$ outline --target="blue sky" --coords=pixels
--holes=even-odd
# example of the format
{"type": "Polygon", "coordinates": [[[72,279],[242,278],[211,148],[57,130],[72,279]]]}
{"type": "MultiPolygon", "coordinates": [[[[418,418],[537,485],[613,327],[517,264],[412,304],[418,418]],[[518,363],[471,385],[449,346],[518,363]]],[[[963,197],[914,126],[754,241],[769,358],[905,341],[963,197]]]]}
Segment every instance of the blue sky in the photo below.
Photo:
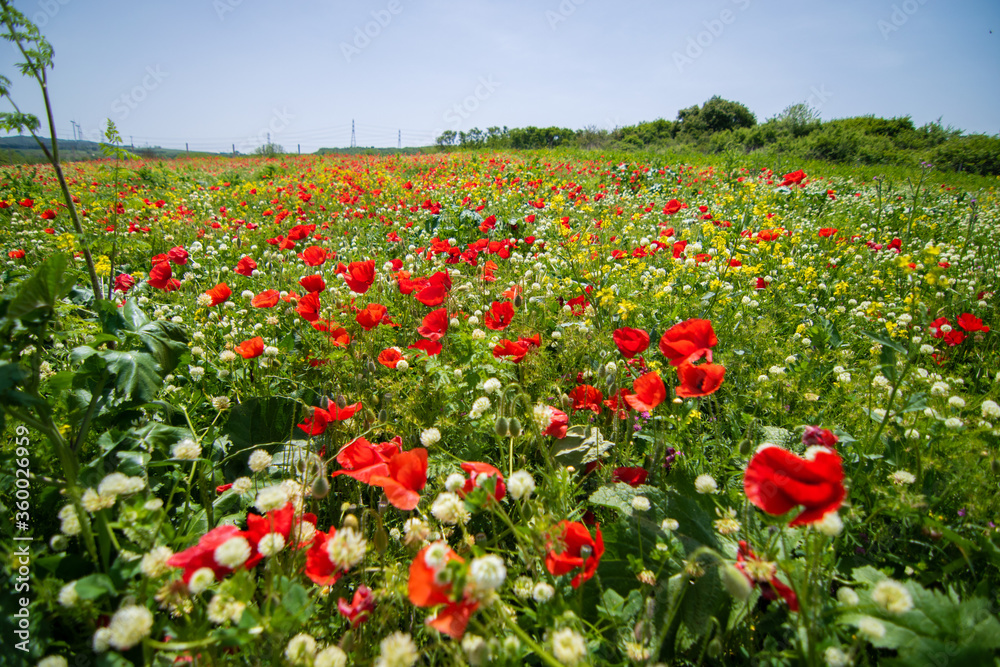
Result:
{"type": "MultiPolygon", "coordinates": [[[[110,117],[128,143],[200,150],[249,152],[270,138],[290,150],[349,145],[353,119],[359,146],[396,146],[400,131],[403,146],[429,145],[442,131],[505,126],[616,127],[659,118],[675,119],[677,111],[717,95],[746,104],[761,122],[797,102],[809,102],[826,119],[860,115],[911,116],[917,126],[937,120],[968,132],[1000,134],[1000,3],[995,0],[853,0],[793,3],[761,0],[714,0],[695,2],[616,0],[215,0],[14,0],[14,5],[38,23],[56,51],[50,86],[59,137],[73,138],[73,120],[91,140],[110,117]]],[[[40,112],[40,96],[14,70],[15,52],[0,47],[0,71],[15,80],[14,95],[24,109],[40,112]]]]}

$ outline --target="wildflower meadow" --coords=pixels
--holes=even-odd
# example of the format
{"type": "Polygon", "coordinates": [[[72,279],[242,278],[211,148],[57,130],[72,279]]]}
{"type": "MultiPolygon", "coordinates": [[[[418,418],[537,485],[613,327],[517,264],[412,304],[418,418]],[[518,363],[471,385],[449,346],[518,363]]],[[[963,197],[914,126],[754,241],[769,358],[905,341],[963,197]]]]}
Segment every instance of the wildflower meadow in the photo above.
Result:
{"type": "MultiPolygon", "coordinates": [[[[199,158],[147,162],[127,153],[110,122],[103,160],[61,164],[55,143],[51,165],[0,167],[0,555],[0,664],[120,667],[128,665],[547,665],[997,665],[1000,654],[1000,493],[1000,356],[998,352],[1000,233],[996,179],[970,180],[923,166],[875,173],[730,155],[694,164],[669,155],[552,151],[199,158]]],[[[40,48],[25,53],[39,78],[50,55],[40,48]]],[[[4,127],[38,128],[25,117],[7,113],[4,127]]]]}

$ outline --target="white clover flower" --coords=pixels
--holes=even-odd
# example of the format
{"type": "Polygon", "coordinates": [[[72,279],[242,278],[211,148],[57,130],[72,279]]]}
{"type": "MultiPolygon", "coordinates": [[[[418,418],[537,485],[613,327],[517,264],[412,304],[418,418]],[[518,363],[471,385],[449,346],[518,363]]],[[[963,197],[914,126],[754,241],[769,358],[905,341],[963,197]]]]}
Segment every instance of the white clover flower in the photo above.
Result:
{"type": "Polygon", "coordinates": [[[80,599],[75,587],[77,581],[72,581],[61,587],[58,596],[58,602],[61,606],[69,608],[74,607],[80,599]]]}
{"type": "Polygon", "coordinates": [[[313,667],[346,667],[347,663],[347,654],[338,646],[332,645],[324,648],[315,655],[313,667]]]}
{"type": "Polygon", "coordinates": [[[957,430],[963,427],[963,421],[956,417],[949,417],[944,422],[945,427],[951,430],[957,430]]]}
{"type": "Polygon", "coordinates": [[[37,667],[68,667],[68,662],[66,658],[60,655],[53,655],[49,656],[46,656],[37,663],[37,667]]]}
{"type": "Polygon", "coordinates": [[[346,571],[359,564],[366,554],[367,542],[360,533],[348,527],[336,531],[334,537],[326,542],[326,550],[330,561],[340,569],[346,571]]]}
{"type": "Polygon", "coordinates": [[[891,579],[886,579],[879,582],[872,591],[872,599],[879,607],[885,611],[897,614],[901,614],[911,610],[913,607],[913,602],[911,594],[901,583],[891,579]]]}
{"type": "Polygon", "coordinates": [[[225,363],[230,363],[236,360],[237,356],[236,353],[231,350],[223,350],[219,355],[220,362],[225,363]]]}
{"type": "Polygon", "coordinates": [[[478,591],[492,591],[500,587],[506,578],[507,571],[503,559],[496,555],[490,554],[472,560],[469,567],[469,576],[472,583],[478,591]]]}
{"type": "Polygon", "coordinates": [[[101,495],[92,488],[87,488],[82,495],[81,500],[81,504],[88,513],[94,513],[100,510],[112,507],[115,503],[116,499],[116,495],[101,495]]]}
{"type": "Polygon", "coordinates": [[[551,639],[553,656],[559,661],[567,666],[572,667],[578,664],[583,660],[587,653],[587,647],[585,639],[570,628],[563,628],[554,632],[551,639]]]}
{"type": "Polygon", "coordinates": [[[396,631],[384,638],[380,643],[380,654],[374,663],[374,667],[412,667],[419,659],[419,652],[410,635],[402,632],[396,631]]]}
{"type": "Polygon", "coordinates": [[[255,506],[260,512],[265,514],[269,511],[279,509],[289,502],[290,498],[288,492],[283,485],[274,485],[261,489],[258,493],[255,502],[255,506]]]}
{"type": "Polygon", "coordinates": [[[149,610],[142,606],[131,605],[119,609],[113,616],[108,627],[110,634],[108,640],[109,645],[121,651],[127,650],[138,644],[143,638],[149,636],[153,623],[153,616],[149,610]]]}
{"type": "Polygon", "coordinates": [[[845,606],[856,606],[860,601],[859,597],[855,591],[848,587],[842,587],[838,589],[837,594],[838,601],[845,606]]]}
{"type": "Polygon", "coordinates": [[[532,597],[536,602],[541,603],[547,602],[549,600],[554,596],[555,591],[553,586],[545,582],[537,582],[533,588],[531,593],[532,597]]]}
{"type": "Polygon", "coordinates": [[[309,665],[316,652],[317,647],[315,639],[310,635],[306,633],[299,633],[289,640],[284,653],[289,662],[294,665],[309,665]]]}
{"type": "Polygon", "coordinates": [[[171,453],[173,458],[181,460],[195,460],[200,457],[202,447],[191,438],[184,438],[175,444],[172,448],[171,453]]]}
{"type": "Polygon", "coordinates": [[[231,407],[231,403],[230,399],[226,396],[219,396],[211,398],[211,402],[213,406],[217,411],[222,412],[229,409],[231,407]]]}
{"type": "Polygon", "coordinates": [[[702,474],[695,479],[694,484],[696,492],[700,494],[709,494],[717,492],[718,486],[716,480],[710,475],[706,474],[702,474]]]}
{"type": "Polygon", "coordinates": [[[480,397],[475,400],[469,413],[469,417],[473,419],[477,419],[483,415],[491,406],[489,398],[485,397],[480,397]]]}
{"type": "Polygon", "coordinates": [[[964,408],[966,404],[962,398],[958,396],[953,396],[948,399],[948,404],[952,407],[958,409],[964,408]]]}
{"type": "Polygon", "coordinates": [[[431,512],[434,517],[443,523],[447,525],[465,524],[471,516],[465,507],[465,503],[457,494],[450,492],[446,492],[438,495],[431,507],[431,512]]]}
{"type": "Polygon", "coordinates": [[[644,496],[636,496],[632,498],[631,505],[633,509],[637,511],[644,512],[650,510],[651,504],[648,498],[644,496]]]}
{"type": "Polygon", "coordinates": [[[985,400],[981,405],[981,410],[983,418],[987,419],[990,418],[1000,418],[1000,405],[991,400],[985,400]]]}
{"type": "Polygon", "coordinates": [[[852,664],[850,657],[839,648],[834,646],[829,646],[824,653],[824,659],[829,667],[847,667],[852,664]]]}
{"type": "Polygon", "coordinates": [[[489,646],[484,638],[474,634],[468,633],[463,636],[461,642],[461,646],[471,667],[478,667],[486,662],[489,656],[489,646]]]}
{"type": "Polygon", "coordinates": [[[920,354],[933,354],[935,351],[934,347],[928,344],[922,344],[919,349],[920,354]]]}
{"type": "Polygon", "coordinates": [[[413,517],[404,522],[404,543],[407,545],[419,544],[428,538],[430,531],[429,525],[419,517],[413,517]]]}
{"type": "Polygon", "coordinates": [[[889,480],[893,482],[894,484],[899,486],[912,484],[916,481],[916,477],[910,472],[903,470],[897,470],[889,475],[889,480]]]}
{"type": "Polygon", "coordinates": [[[946,396],[950,393],[950,388],[948,384],[940,381],[934,382],[931,387],[931,392],[932,396],[946,396]]]}
{"type": "Polygon", "coordinates": [[[269,557],[279,552],[284,548],[286,543],[283,534],[276,532],[270,532],[261,537],[258,543],[257,548],[258,552],[265,557],[269,557]]]}
{"type": "Polygon", "coordinates": [[[252,489],[253,483],[251,479],[247,477],[240,477],[233,481],[232,489],[235,493],[242,494],[246,493],[252,489]]]}
{"type": "Polygon", "coordinates": [[[204,376],[205,372],[205,368],[201,366],[194,366],[188,365],[189,374],[192,380],[196,382],[201,380],[204,376]]]}
{"type": "Polygon", "coordinates": [[[206,609],[206,614],[210,621],[215,624],[220,625],[229,621],[235,623],[239,621],[245,609],[246,605],[226,594],[215,594],[206,609]]]}
{"type": "Polygon", "coordinates": [[[169,547],[163,546],[159,546],[153,548],[143,556],[140,565],[140,570],[145,577],[150,578],[157,578],[166,574],[171,570],[166,561],[174,554],[169,547]]]}
{"type": "Polygon", "coordinates": [[[248,460],[248,464],[250,468],[254,473],[261,472],[271,465],[273,459],[272,455],[265,450],[261,449],[257,449],[252,452],[248,460]]]}
{"type": "Polygon", "coordinates": [[[452,473],[447,478],[445,482],[445,488],[450,492],[455,492],[464,487],[466,477],[460,473],[452,473]]]}
{"type": "Polygon", "coordinates": [[[252,550],[248,541],[245,537],[239,536],[231,538],[216,548],[213,553],[213,559],[217,564],[234,570],[247,561],[251,555],[252,550]]]}
{"type": "Polygon", "coordinates": [[[215,575],[213,570],[207,567],[203,567],[194,571],[189,579],[188,586],[190,593],[197,595],[201,593],[215,582],[215,575]]]}
{"type": "Polygon", "coordinates": [[[516,500],[525,499],[529,498],[535,490],[536,486],[531,474],[525,470],[518,470],[511,475],[507,482],[507,490],[511,497],[516,500]]]}
{"type": "Polygon", "coordinates": [[[197,297],[196,302],[199,307],[211,307],[213,300],[212,296],[206,293],[202,293],[197,297]]]}
{"type": "Polygon", "coordinates": [[[834,537],[840,534],[843,530],[843,522],[838,512],[834,510],[824,515],[821,521],[817,523],[817,529],[822,533],[830,537],[834,537]]]}
{"type": "Polygon", "coordinates": [[[484,382],[483,387],[484,391],[488,394],[492,394],[498,392],[502,387],[502,383],[496,378],[490,378],[484,382]]]}
{"type": "Polygon", "coordinates": [[[874,618],[865,616],[858,621],[858,632],[863,638],[871,642],[875,641],[884,637],[886,630],[885,626],[878,620],[874,618]]]}
{"type": "Polygon", "coordinates": [[[425,448],[429,448],[438,443],[441,439],[441,432],[436,428],[432,427],[423,431],[420,436],[420,442],[425,448]]]}
{"type": "Polygon", "coordinates": [[[92,647],[95,653],[105,653],[110,647],[110,631],[107,627],[103,627],[96,630],[92,640],[92,647]]]}
{"type": "Polygon", "coordinates": [[[75,509],[72,505],[66,505],[61,509],[57,515],[61,522],[60,531],[64,534],[70,536],[76,535],[80,533],[82,528],[77,515],[75,509]]]}
{"type": "Polygon", "coordinates": [[[116,472],[108,475],[102,479],[98,486],[98,493],[102,495],[130,495],[139,492],[145,488],[145,480],[140,477],[132,477],[116,472]]]}
{"type": "Polygon", "coordinates": [[[241,293],[241,297],[244,299],[249,300],[253,299],[255,295],[253,291],[249,290],[243,290],[241,293]]]}

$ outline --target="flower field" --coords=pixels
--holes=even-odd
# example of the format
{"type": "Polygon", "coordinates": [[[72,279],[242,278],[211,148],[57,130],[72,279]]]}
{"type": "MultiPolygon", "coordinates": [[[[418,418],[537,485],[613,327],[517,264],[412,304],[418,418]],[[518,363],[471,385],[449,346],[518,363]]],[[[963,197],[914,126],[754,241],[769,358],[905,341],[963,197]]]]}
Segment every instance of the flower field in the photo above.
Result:
{"type": "Polygon", "coordinates": [[[78,233],[51,168],[0,170],[2,469],[3,663],[62,665],[515,665],[995,665],[1000,655],[1000,493],[1000,343],[998,194],[944,183],[929,165],[908,180],[738,167],[694,167],[665,159],[542,153],[189,160],[155,163],[108,160],[63,167],[85,233],[78,233]]]}

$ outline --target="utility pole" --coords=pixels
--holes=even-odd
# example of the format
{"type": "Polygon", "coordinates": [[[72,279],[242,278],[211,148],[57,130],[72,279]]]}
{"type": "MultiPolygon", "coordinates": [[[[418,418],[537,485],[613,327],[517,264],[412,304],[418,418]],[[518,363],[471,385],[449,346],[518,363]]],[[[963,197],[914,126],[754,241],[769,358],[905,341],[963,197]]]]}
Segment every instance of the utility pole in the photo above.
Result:
{"type": "Polygon", "coordinates": [[[267,134],[267,143],[268,147],[270,147],[271,141],[271,136],[269,131],[267,134]]]}
{"type": "Polygon", "coordinates": [[[301,144],[297,144],[298,154],[301,155],[301,144]]]}
{"type": "Polygon", "coordinates": [[[74,141],[77,140],[76,126],[75,121],[71,121],[73,131],[74,141]]]}
{"type": "Polygon", "coordinates": [[[236,152],[235,145],[233,142],[232,147],[232,151],[233,157],[236,157],[236,152]]]}
{"type": "Polygon", "coordinates": [[[401,130],[398,130],[398,149],[401,149],[401,130]]]}
{"type": "Polygon", "coordinates": [[[351,140],[350,147],[355,149],[356,145],[355,122],[352,118],[352,123],[351,140]]]}
{"type": "Polygon", "coordinates": [[[187,141],[185,144],[185,146],[186,156],[189,157],[189,145],[187,141]]]}

